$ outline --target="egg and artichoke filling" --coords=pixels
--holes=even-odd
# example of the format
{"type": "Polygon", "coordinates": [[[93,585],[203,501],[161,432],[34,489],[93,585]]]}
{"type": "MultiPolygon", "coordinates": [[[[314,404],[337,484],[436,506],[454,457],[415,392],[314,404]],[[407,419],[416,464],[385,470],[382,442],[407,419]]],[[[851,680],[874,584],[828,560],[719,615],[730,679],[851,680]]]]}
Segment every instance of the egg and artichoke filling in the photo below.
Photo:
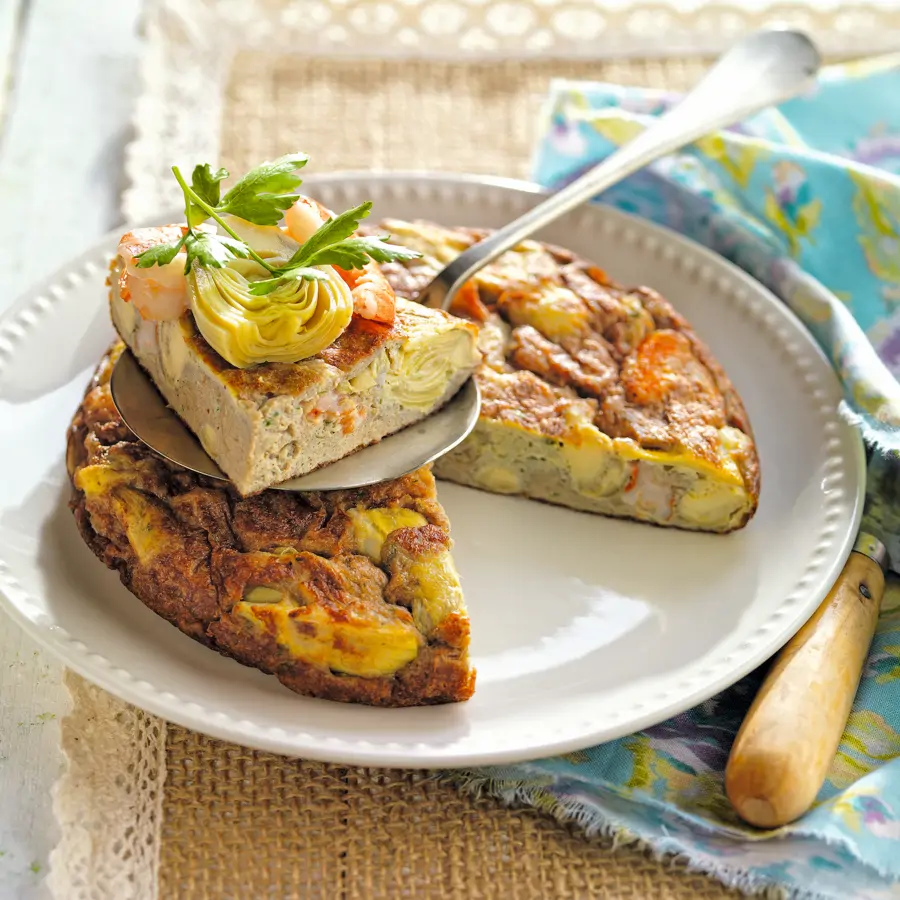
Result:
{"type": "MultiPolygon", "coordinates": [[[[249,584],[230,614],[238,617],[255,633],[269,635],[288,656],[339,674],[370,678],[391,676],[414,660],[430,639],[442,637],[442,626],[467,616],[459,578],[449,550],[442,542],[413,557],[396,548],[384,552],[389,537],[402,529],[421,529],[429,524],[420,512],[400,507],[374,508],[358,507],[347,512],[351,521],[347,549],[365,556],[376,566],[391,570],[391,585],[399,594],[397,603],[368,602],[365,595],[342,597],[339,615],[331,604],[323,601],[314,579],[308,578],[305,566],[311,561],[290,548],[283,548],[272,558],[283,567],[284,561],[299,563],[290,577],[279,583],[249,584]]],[[[329,562],[319,560],[314,565],[328,568],[329,562]]]]}
{"type": "Polygon", "coordinates": [[[251,588],[244,600],[234,608],[231,615],[242,617],[251,628],[271,635],[279,646],[291,657],[336,673],[371,678],[391,675],[415,659],[423,642],[406,609],[383,604],[374,611],[368,608],[358,613],[352,609],[337,619],[323,606],[304,602],[303,596],[294,597],[279,589],[265,586],[251,588]]]}
{"type": "Polygon", "coordinates": [[[399,348],[387,352],[388,365],[383,382],[385,400],[408,409],[431,410],[444,391],[448,378],[453,372],[471,370],[476,360],[471,337],[466,333],[454,328],[434,329],[430,311],[422,315],[423,307],[412,307],[409,312],[418,319],[419,325],[414,335],[399,348]]]}
{"type": "Polygon", "coordinates": [[[645,450],[629,439],[610,438],[588,423],[579,422],[564,434],[551,437],[517,424],[481,419],[466,442],[435,462],[436,477],[467,484],[493,493],[519,494],[580,510],[693,530],[728,532],[741,524],[754,505],[727,445],[736,438],[730,429],[723,435],[718,466],[690,454],[645,450]]]}

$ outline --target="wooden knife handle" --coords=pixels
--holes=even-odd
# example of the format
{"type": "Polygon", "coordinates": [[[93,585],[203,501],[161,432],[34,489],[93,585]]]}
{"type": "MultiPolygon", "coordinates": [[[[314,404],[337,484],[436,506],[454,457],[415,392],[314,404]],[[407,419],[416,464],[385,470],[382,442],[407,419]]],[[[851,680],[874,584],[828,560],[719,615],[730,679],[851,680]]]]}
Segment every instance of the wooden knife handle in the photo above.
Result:
{"type": "Polygon", "coordinates": [[[754,826],[774,828],[795,820],[810,808],[824,781],[844,731],[876,626],[886,582],[879,564],[863,553],[853,551],[829,595],[808,622],[780,652],[748,712],[732,748],[725,773],[725,787],[728,798],[741,818],[754,826]]]}

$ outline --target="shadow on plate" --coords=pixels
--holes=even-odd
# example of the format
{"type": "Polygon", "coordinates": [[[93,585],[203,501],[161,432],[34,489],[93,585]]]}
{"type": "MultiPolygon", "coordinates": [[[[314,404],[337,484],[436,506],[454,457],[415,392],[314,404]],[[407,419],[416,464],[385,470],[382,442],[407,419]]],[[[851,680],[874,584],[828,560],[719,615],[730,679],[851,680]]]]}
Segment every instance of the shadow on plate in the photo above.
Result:
{"type": "Polygon", "coordinates": [[[89,321],[78,321],[69,308],[62,313],[64,321],[56,321],[50,316],[44,317],[39,325],[26,331],[23,337],[15,342],[13,352],[7,364],[0,372],[0,400],[16,404],[26,404],[52,393],[78,379],[83,380],[86,387],[91,372],[115,337],[106,305],[101,303],[89,321]]]}

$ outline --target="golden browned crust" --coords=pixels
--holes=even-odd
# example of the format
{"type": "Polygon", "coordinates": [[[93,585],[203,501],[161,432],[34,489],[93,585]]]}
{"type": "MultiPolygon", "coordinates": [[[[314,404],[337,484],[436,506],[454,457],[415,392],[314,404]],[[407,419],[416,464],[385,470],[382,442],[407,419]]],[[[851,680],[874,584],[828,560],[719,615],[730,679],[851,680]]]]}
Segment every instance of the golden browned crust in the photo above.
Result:
{"type": "MultiPolygon", "coordinates": [[[[307,393],[322,378],[322,370],[308,364],[268,363],[245,369],[233,367],[213,349],[198,331],[190,315],[186,315],[183,324],[187,334],[186,342],[236,395],[243,396],[267,395],[272,396],[298,396],[307,393]]],[[[403,342],[411,333],[412,315],[401,306],[397,308],[395,321],[390,325],[383,325],[354,315],[349,325],[334,343],[313,357],[345,373],[364,366],[387,344],[403,342]]],[[[442,312],[437,310],[436,315],[447,316],[442,312]]]]}
{"type": "MultiPolygon", "coordinates": [[[[214,350],[191,322],[187,325],[191,330],[186,342],[235,394],[242,396],[264,395],[279,396],[283,395],[296,396],[304,394],[314,387],[321,377],[321,370],[307,364],[269,363],[244,369],[233,367],[214,350]]],[[[389,326],[371,323],[354,315],[350,324],[334,343],[315,357],[343,371],[349,371],[365,360],[372,359],[385,343],[403,336],[399,323],[389,326]]]]}
{"type": "MultiPolygon", "coordinates": [[[[463,612],[454,612],[429,635],[417,631],[403,585],[412,565],[449,549],[449,524],[436,496],[433,476],[428,468],[370,489],[303,495],[272,490],[247,498],[162,460],[132,435],[117,414],[107,387],[112,363],[123,346],[118,343],[100,364],[70,425],[67,444],[67,467],[73,486],[71,505],[80,533],[93,551],[143,603],[191,637],[244,664],[275,674],[282,683],[298,693],[336,700],[388,706],[418,705],[466,700],[473,692],[475,675],[468,661],[469,621],[463,612]],[[315,627],[300,619],[313,605],[330,626],[389,623],[415,635],[419,647],[415,658],[390,675],[367,677],[346,674],[301,659],[280,641],[267,605],[255,606],[260,628],[239,613],[241,602],[256,585],[276,585],[297,601],[288,617],[301,635],[315,627]],[[395,508],[416,512],[427,524],[397,529],[388,535],[379,565],[354,546],[352,511],[395,508]]],[[[351,656],[355,649],[335,634],[335,649],[351,656]]]]}
{"type": "MultiPolygon", "coordinates": [[[[630,438],[645,449],[689,453],[714,465],[719,462],[719,428],[732,426],[750,438],[748,449],[735,457],[753,506],[741,526],[748,522],[758,503],[760,472],[751,427],[740,397],[725,372],[688,323],[658,292],[645,287],[625,288],[612,281],[601,269],[564,249],[530,240],[481,271],[460,293],[452,312],[480,323],[485,360],[476,375],[483,394],[483,418],[516,423],[551,438],[566,433],[566,410],[586,403],[596,428],[613,438],[630,438]]],[[[486,236],[489,231],[470,228],[445,228],[429,223],[387,220],[368,230],[391,233],[394,243],[410,242],[425,255],[410,263],[388,263],[381,267],[398,296],[414,300],[451,253],[458,252],[486,236]]]]}

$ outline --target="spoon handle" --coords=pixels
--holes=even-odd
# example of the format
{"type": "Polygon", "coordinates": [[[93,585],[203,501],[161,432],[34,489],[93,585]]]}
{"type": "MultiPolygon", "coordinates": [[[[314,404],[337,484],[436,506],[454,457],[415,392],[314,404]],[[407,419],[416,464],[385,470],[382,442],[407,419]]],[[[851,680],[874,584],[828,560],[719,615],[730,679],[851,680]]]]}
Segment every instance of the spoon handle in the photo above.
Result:
{"type": "Polygon", "coordinates": [[[820,56],[814,44],[801,31],[773,30],[753,33],[736,44],[719,59],[681,102],[644,131],[580,177],[524,214],[465,251],[442,271],[420,299],[428,306],[448,309],[457,290],[481,268],[544,226],[655,160],[712,132],[735,123],[755,112],[796,95],[806,87],[819,68],[820,56]]]}

